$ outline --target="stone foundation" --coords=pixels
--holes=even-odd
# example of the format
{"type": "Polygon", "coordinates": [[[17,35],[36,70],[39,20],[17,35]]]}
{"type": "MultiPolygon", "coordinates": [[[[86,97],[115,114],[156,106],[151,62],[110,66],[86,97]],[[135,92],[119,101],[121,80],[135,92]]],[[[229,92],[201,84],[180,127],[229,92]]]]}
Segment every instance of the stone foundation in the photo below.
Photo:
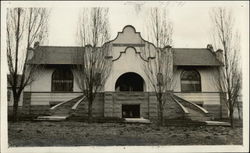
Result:
{"type": "MultiPolygon", "coordinates": [[[[93,117],[104,117],[104,94],[102,93],[97,93],[97,94],[93,103],[92,107],[93,109],[92,108],[92,113],[93,117]]],[[[78,105],[78,106],[76,110],[73,112],[74,116],[76,116],[87,117],[88,115],[88,104],[86,100],[82,102],[78,105]]]]}
{"type": "MultiPolygon", "coordinates": [[[[97,93],[96,97],[93,103],[93,117],[111,117],[122,118],[122,105],[131,105],[135,104],[140,106],[140,117],[147,119],[154,120],[158,118],[158,107],[157,109],[158,104],[155,92],[105,92],[103,93],[97,93]]],[[[49,102],[43,105],[31,105],[32,93],[28,92],[24,92],[22,110],[20,109],[23,115],[50,115],[50,109],[49,102]]],[[[173,101],[167,93],[166,97],[166,101],[164,107],[164,112],[163,114],[165,119],[170,119],[181,118],[185,117],[183,111],[177,103],[173,101]]],[[[217,118],[225,117],[227,112],[225,108],[218,105],[204,105],[205,110],[206,109],[217,118]]],[[[75,116],[88,117],[88,105],[87,101],[82,101],[78,106],[76,110],[72,112],[75,116]]]]}

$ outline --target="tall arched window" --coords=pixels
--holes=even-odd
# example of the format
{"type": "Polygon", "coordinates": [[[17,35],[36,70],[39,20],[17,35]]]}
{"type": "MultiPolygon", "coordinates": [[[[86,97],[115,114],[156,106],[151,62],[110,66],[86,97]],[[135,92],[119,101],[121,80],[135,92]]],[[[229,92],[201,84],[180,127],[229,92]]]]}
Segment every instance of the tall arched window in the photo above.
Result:
{"type": "Polygon", "coordinates": [[[61,68],[56,70],[55,70],[52,75],[52,91],[57,92],[62,92],[73,91],[73,75],[71,71],[71,70],[63,68],[61,68]]]}
{"type": "Polygon", "coordinates": [[[200,92],[201,90],[201,80],[200,75],[197,71],[193,70],[184,70],[181,75],[181,91],[184,92],[200,92]]]}

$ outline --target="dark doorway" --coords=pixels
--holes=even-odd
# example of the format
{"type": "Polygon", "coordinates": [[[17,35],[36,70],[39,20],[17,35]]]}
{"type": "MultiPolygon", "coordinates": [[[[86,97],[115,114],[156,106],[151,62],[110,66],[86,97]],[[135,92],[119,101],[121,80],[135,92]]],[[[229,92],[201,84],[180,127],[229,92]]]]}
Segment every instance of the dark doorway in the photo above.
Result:
{"type": "Polygon", "coordinates": [[[139,118],[140,116],[140,105],[138,104],[136,105],[122,105],[122,118],[139,118]]]}
{"type": "Polygon", "coordinates": [[[139,75],[135,73],[131,72],[127,73],[126,73],[120,76],[116,82],[115,86],[115,90],[118,91],[143,91],[144,82],[143,78],[139,75]]]}

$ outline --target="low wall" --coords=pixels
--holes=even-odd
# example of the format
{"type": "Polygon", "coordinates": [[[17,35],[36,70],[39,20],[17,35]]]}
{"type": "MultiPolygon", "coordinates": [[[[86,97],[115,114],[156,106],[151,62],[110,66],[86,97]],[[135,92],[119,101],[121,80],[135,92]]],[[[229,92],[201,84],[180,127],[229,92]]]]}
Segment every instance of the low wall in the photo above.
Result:
{"type": "MultiPolygon", "coordinates": [[[[93,117],[115,117],[122,118],[122,104],[135,104],[140,105],[140,117],[151,119],[156,119],[158,116],[158,104],[155,92],[106,92],[102,93],[97,93],[96,97],[93,103],[93,117]]],[[[61,102],[67,100],[73,99],[81,94],[80,92],[66,93],[37,92],[24,92],[23,98],[23,102],[22,113],[28,115],[48,115],[50,112],[50,102],[61,102]]],[[[224,105],[223,99],[219,93],[174,93],[186,100],[193,102],[203,102],[203,107],[213,114],[215,118],[226,117],[227,113],[224,105]]],[[[166,101],[164,107],[164,117],[167,119],[180,118],[184,117],[183,112],[179,105],[172,100],[169,95],[165,95],[166,101]]],[[[77,116],[87,116],[88,112],[88,105],[86,101],[79,104],[79,105],[74,113],[77,116]]]]}
{"type": "Polygon", "coordinates": [[[81,94],[80,92],[64,93],[43,92],[24,92],[23,95],[23,101],[22,114],[25,115],[49,115],[50,113],[50,102],[61,102],[69,100],[74,98],[80,95],[81,94]]]}
{"type": "MultiPolygon", "coordinates": [[[[104,95],[104,116],[107,117],[117,117],[121,118],[122,116],[122,105],[125,104],[135,104],[140,105],[140,116],[147,119],[156,119],[158,116],[158,104],[156,94],[152,92],[105,92],[104,95]]],[[[183,113],[180,107],[167,95],[166,96],[166,101],[164,107],[164,112],[163,114],[166,119],[179,118],[183,117],[183,113]]]]}
{"type": "MultiPolygon", "coordinates": [[[[93,102],[92,109],[93,107],[92,112],[93,117],[104,117],[104,93],[97,93],[95,98],[93,102]]],[[[88,105],[87,101],[84,101],[80,103],[74,113],[75,116],[87,117],[88,115],[88,105]]]]}

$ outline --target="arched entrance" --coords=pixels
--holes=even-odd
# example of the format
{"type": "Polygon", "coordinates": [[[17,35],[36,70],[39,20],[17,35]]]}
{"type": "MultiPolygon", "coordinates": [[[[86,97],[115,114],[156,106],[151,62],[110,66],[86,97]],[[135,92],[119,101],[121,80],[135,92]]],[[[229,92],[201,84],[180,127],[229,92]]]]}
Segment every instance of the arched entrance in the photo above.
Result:
{"type": "Polygon", "coordinates": [[[133,72],[127,72],[129,73],[125,73],[118,78],[115,85],[115,91],[144,91],[144,81],[142,77],[138,74],[133,72]]]}

